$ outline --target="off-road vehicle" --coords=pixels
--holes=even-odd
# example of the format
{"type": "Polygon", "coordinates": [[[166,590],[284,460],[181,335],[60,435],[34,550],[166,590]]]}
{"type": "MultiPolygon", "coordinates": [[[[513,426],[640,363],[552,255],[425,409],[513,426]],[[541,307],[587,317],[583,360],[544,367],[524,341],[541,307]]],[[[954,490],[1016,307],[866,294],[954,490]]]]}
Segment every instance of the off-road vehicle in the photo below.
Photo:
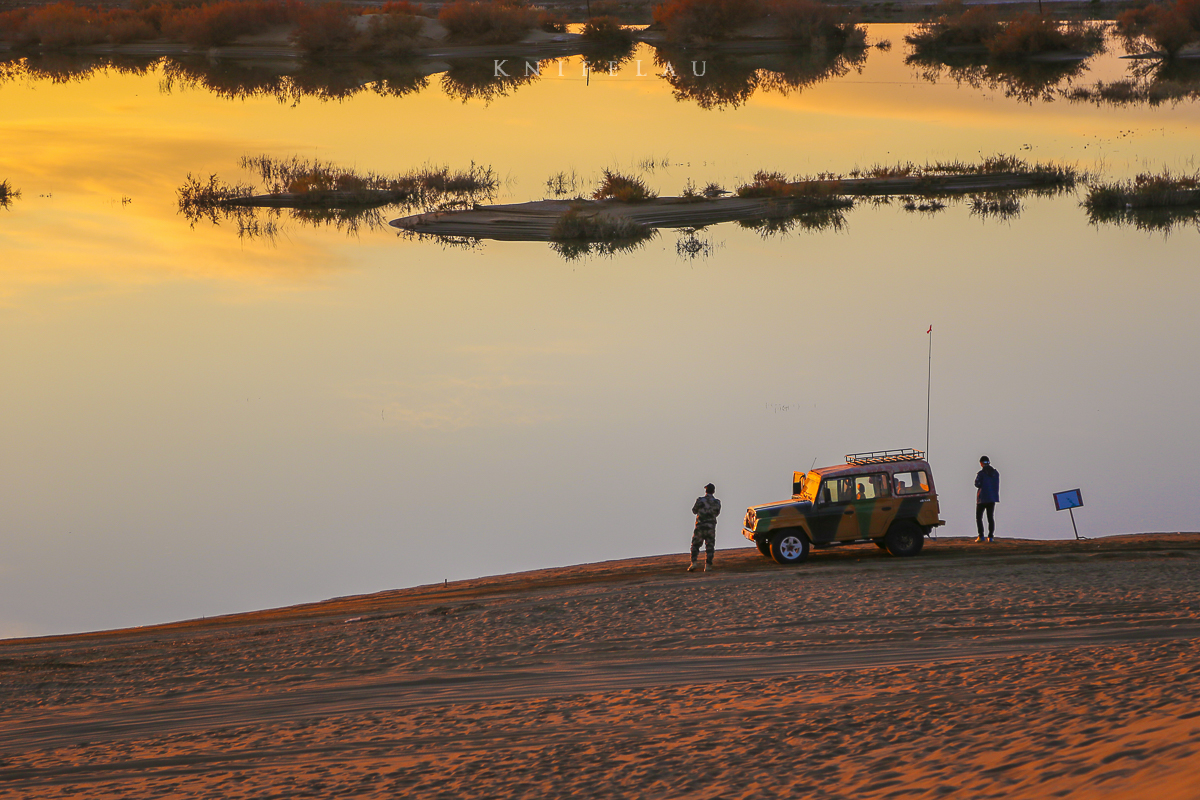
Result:
{"type": "Polygon", "coordinates": [[[935,527],[945,524],[939,517],[939,506],[931,469],[923,451],[904,449],[846,455],[846,464],[793,473],[793,497],[789,500],[749,507],[744,520],[743,535],[754,542],[762,554],[782,564],[797,564],[807,559],[811,548],[870,541],[895,556],[915,556],[922,551],[925,536],[935,527]]]}

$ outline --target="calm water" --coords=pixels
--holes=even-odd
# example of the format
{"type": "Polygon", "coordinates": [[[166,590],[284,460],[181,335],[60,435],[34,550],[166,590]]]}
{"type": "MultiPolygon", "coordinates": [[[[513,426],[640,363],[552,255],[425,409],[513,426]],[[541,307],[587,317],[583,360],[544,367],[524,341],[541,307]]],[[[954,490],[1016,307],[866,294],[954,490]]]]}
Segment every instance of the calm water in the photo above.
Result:
{"type": "MultiPolygon", "coordinates": [[[[725,506],[717,546],[739,546],[744,506],[787,496],[792,470],[839,462],[848,451],[925,445],[926,327],[933,325],[931,454],[950,536],[972,534],[976,459],[986,452],[1003,474],[1000,534],[1036,538],[1071,536],[1069,518],[1053,511],[1051,492],[1081,487],[1086,505],[1076,516],[1083,535],[1195,528],[1197,342],[1197,229],[1185,225],[1168,234],[1090,223],[1076,196],[1026,199],[1016,219],[981,219],[960,203],[934,215],[860,203],[837,229],[767,235],[731,224],[700,231],[701,257],[682,257],[669,230],[636,252],[566,262],[543,243],[486,242],[470,249],[402,238],[389,230],[340,231],[281,218],[274,238],[239,237],[235,224],[190,223],[177,213],[175,191],[188,173],[243,180],[242,155],[309,156],[385,173],[429,164],[491,164],[502,179],[500,200],[540,199],[551,174],[574,171],[586,191],[606,166],[640,172],[664,195],[714,180],[732,189],[761,168],[808,174],[900,160],[969,159],[1000,152],[1065,161],[1118,178],[1143,170],[1198,169],[1200,104],[1097,106],[984,79],[931,81],[905,61],[902,26],[871,26],[895,45],[825,78],[794,64],[760,81],[746,64],[707,64],[725,84],[672,87],[645,47],[615,73],[583,76],[578,58],[487,98],[469,89],[470,66],[455,65],[459,78],[335,73],[282,79],[257,67],[185,72],[160,65],[98,69],[81,78],[59,63],[10,68],[0,87],[0,175],[23,193],[0,217],[0,447],[0,637],[65,632],[211,615],[464,577],[654,553],[685,552],[693,498],[712,480],[725,506]]],[[[1124,77],[1131,63],[1110,54],[1048,91],[1124,77]]]]}

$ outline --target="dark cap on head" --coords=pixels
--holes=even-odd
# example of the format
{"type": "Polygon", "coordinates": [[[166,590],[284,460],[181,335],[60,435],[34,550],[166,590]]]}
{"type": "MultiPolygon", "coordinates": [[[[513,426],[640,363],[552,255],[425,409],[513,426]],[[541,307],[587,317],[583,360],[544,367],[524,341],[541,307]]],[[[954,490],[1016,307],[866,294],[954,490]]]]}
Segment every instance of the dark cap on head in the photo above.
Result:
{"type": "Polygon", "coordinates": [[[988,456],[985,455],[980,457],[980,463],[985,465],[989,465],[990,464],[990,460],[988,456]]]}
{"type": "Polygon", "coordinates": [[[711,482],[704,487],[706,492],[710,494],[715,493],[715,487],[711,482]]]}

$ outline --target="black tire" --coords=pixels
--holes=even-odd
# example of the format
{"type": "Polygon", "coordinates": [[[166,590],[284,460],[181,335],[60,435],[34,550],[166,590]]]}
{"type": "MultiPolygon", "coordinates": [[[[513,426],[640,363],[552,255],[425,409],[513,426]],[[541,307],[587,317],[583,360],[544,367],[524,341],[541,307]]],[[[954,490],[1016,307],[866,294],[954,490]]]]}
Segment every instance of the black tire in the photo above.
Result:
{"type": "Polygon", "coordinates": [[[770,541],[764,537],[754,540],[758,550],[759,550],[760,554],[769,559],[772,557],[770,545],[770,541]]]}
{"type": "Polygon", "coordinates": [[[887,547],[884,539],[876,539],[872,541],[879,549],[887,551],[887,547]]]}
{"type": "Polygon", "coordinates": [[[892,525],[887,532],[884,541],[887,552],[894,556],[903,557],[910,557],[918,555],[923,548],[924,540],[924,529],[913,523],[906,522],[892,525]]]}
{"type": "Polygon", "coordinates": [[[770,541],[770,551],[772,559],[780,564],[789,565],[799,564],[807,559],[810,551],[810,544],[804,533],[798,528],[782,530],[773,535],[770,541]]]}

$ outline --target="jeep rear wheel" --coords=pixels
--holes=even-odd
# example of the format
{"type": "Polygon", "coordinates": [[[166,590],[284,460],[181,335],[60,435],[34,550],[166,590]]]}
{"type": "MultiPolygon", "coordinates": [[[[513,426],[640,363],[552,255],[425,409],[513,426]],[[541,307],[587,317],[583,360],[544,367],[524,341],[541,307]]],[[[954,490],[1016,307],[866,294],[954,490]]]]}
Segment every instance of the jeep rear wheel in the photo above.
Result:
{"type": "Polygon", "coordinates": [[[915,556],[921,552],[924,542],[924,530],[918,525],[911,523],[894,524],[888,531],[884,539],[885,549],[893,556],[908,557],[915,556]]]}
{"type": "Polygon", "coordinates": [[[767,538],[763,537],[754,540],[758,550],[765,558],[771,558],[771,551],[770,542],[767,538]]]}
{"type": "Polygon", "coordinates": [[[803,562],[808,556],[810,548],[809,543],[803,532],[798,529],[788,529],[777,532],[770,540],[770,555],[778,564],[797,564],[803,562]]]}

